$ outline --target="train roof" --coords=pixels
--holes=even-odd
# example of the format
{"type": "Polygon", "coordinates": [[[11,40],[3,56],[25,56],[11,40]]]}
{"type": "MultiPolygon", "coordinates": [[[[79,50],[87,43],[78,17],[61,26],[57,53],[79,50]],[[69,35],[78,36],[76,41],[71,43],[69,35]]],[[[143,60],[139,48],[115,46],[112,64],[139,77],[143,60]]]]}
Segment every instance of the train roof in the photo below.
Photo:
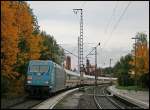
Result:
{"type": "MultiPolygon", "coordinates": [[[[55,63],[50,60],[31,60],[28,62],[32,65],[33,63],[33,65],[38,63],[38,64],[42,65],[46,65],[50,63],[53,63],[57,65],[57,67],[61,67],[61,66],[55,63]]],[[[65,70],[67,74],[80,77],[80,73],[75,72],[65,69],[65,70]]],[[[117,78],[107,77],[99,77],[96,79],[108,79],[117,80],[117,78]]],[[[95,76],[92,76],[83,74],[83,76],[84,78],[95,79],[95,76]]]]}
{"type": "Polygon", "coordinates": [[[70,75],[79,76],[80,76],[80,74],[69,70],[65,69],[66,73],[70,75]]]}
{"type": "Polygon", "coordinates": [[[29,63],[32,64],[38,64],[45,65],[49,63],[53,63],[52,62],[51,60],[30,60],[29,63]]]}
{"type": "Polygon", "coordinates": [[[28,62],[32,65],[40,64],[41,65],[46,65],[51,64],[51,63],[55,65],[59,68],[64,68],[51,60],[31,60],[28,62]]]}
{"type": "MultiPolygon", "coordinates": [[[[75,72],[68,70],[65,69],[66,73],[70,75],[76,76],[80,76],[80,73],[75,72]]],[[[106,79],[107,80],[108,79],[117,80],[117,78],[107,77],[99,77],[96,79],[106,79]]],[[[95,76],[85,75],[84,73],[83,77],[91,79],[95,79],[95,76]]]]}

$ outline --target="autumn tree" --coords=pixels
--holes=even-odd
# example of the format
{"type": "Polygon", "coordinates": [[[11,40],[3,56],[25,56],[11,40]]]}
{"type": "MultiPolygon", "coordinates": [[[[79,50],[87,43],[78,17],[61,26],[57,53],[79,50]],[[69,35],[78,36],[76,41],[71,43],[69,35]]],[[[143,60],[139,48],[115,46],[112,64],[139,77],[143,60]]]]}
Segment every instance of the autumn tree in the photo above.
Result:
{"type": "MultiPolygon", "coordinates": [[[[27,71],[27,68],[29,60],[39,60],[37,59],[46,60],[51,60],[59,64],[61,63],[62,57],[64,55],[63,51],[59,46],[53,36],[49,35],[44,32],[40,32],[37,19],[32,10],[27,3],[28,2],[22,1],[2,1],[1,4],[1,70],[2,74],[1,75],[5,77],[3,78],[2,76],[2,84],[6,84],[6,80],[11,81],[9,84],[13,84],[8,86],[10,89],[12,86],[13,90],[10,92],[12,93],[16,91],[22,90],[23,85],[25,81],[24,79],[26,79],[24,77],[27,71]]],[[[5,87],[7,85],[3,85],[4,89],[5,87]]]]}
{"type": "Polygon", "coordinates": [[[16,63],[17,59],[17,55],[19,51],[18,46],[19,39],[18,34],[19,31],[17,26],[16,23],[17,25],[16,17],[16,13],[17,11],[13,5],[13,3],[9,1],[1,1],[1,69],[2,75],[3,75],[11,79],[12,78],[14,79],[17,74],[14,70],[13,72],[13,65],[16,63]]]}
{"type": "Polygon", "coordinates": [[[16,14],[17,16],[17,22],[19,33],[18,32],[19,40],[18,46],[19,50],[19,53],[17,57],[16,70],[17,71],[20,73],[20,77],[21,76],[23,72],[25,74],[27,69],[28,61],[28,60],[39,59],[40,55],[40,43],[41,39],[39,35],[39,28],[36,17],[35,16],[30,8],[26,2],[18,2],[17,6],[18,10],[16,14]]]}
{"type": "Polygon", "coordinates": [[[39,35],[39,28],[38,24],[36,20],[37,20],[32,11],[26,2],[20,1],[2,1],[1,4],[1,64],[2,80],[2,84],[5,83],[5,85],[2,85],[4,89],[7,88],[6,81],[7,80],[9,85],[9,89],[14,88],[11,92],[22,90],[21,87],[23,87],[24,78],[20,76],[25,76],[25,72],[26,74],[28,60],[33,59],[39,59],[40,57],[40,52],[41,38],[39,35]],[[17,78],[21,78],[23,80],[14,80],[17,78]]]}
{"type": "MultiPolygon", "coordinates": [[[[144,33],[137,33],[136,37],[137,39],[137,41],[135,45],[136,45],[136,52],[137,53],[133,53],[133,61],[132,63],[135,67],[134,63],[135,65],[135,56],[136,58],[136,71],[138,75],[145,74],[143,73],[148,73],[149,71],[149,50],[147,40],[147,35],[144,33]]],[[[134,51],[135,47],[134,46],[134,50],[133,48],[134,52],[135,50],[134,51]]]]}
{"type": "Polygon", "coordinates": [[[135,46],[133,50],[135,51],[136,48],[136,53],[133,52],[133,58],[132,65],[134,65],[134,72],[136,69],[135,77],[136,75],[135,79],[136,77],[136,83],[142,83],[144,79],[140,79],[145,77],[145,75],[148,76],[149,74],[149,49],[148,45],[147,36],[145,33],[141,32],[142,33],[137,33],[136,37],[137,39],[136,44],[133,46],[135,46]],[[136,62],[136,66],[135,63],[136,62]],[[136,61],[135,60],[136,58],[136,61]],[[141,81],[138,81],[139,80],[141,81]]]}

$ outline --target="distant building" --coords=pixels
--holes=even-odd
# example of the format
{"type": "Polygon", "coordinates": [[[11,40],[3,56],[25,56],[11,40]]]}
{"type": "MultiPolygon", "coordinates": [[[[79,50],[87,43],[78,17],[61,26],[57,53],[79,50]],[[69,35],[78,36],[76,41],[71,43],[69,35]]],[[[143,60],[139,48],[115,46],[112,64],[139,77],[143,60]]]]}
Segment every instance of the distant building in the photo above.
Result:
{"type": "Polygon", "coordinates": [[[89,69],[90,75],[95,75],[95,65],[90,65],[90,68],[89,69]]]}
{"type": "Polygon", "coordinates": [[[85,74],[88,75],[95,75],[95,65],[92,65],[88,64],[90,65],[85,67],[87,68],[84,70],[86,70],[85,74]]]}
{"type": "Polygon", "coordinates": [[[66,61],[65,67],[66,69],[71,70],[71,58],[72,57],[68,56],[67,55],[66,59],[65,63],[66,61]]]}
{"type": "Polygon", "coordinates": [[[96,72],[97,70],[97,76],[104,76],[102,72],[102,68],[97,68],[96,72]]]}

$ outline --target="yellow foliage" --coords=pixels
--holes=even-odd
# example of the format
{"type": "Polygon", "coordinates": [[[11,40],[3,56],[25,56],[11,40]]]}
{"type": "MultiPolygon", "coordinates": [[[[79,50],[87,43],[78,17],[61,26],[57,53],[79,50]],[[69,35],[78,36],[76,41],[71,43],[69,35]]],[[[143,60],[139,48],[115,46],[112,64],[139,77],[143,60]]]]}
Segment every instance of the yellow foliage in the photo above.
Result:
{"type": "Polygon", "coordinates": [[[1,30],[1,53],[2,57],[1,59],[2,69],[2,73],[6,76],[10,78],[14,78],[14,76],[18,75],[14,70],[14,66],[17,62],[17,66],[25,64],[28,60],[29,59],[39,59],[40,55],[40,51],[41,47],[40,43],[42,40],[40,36],[38,35],[34,36],[32,35],[33,29],[33,19],[31,14],[29,8],[28,4],[25,2],[11,1],[2,1],[1,4],[1,30]],[[27,42],[25,42],[27,47],[25,48],[29,48],[29,51],[25,52],[21,52],[20,48],[18,48],[18,44],[19,44],[21,38],[22,38],[27,42]]]}
{"type": "Polygon", "coordinates": [[[14,78],[14,74],[15,76],[16,72],[14,72],[12,66],[13,68],[13,66],[16,62],[18,50],[18,40],[19,40],[17,35],[18,31],[16,26],[14,24],[16,23],[15,19],[15,15],[16,11],[17,10],[11,9],[10,5],[12,4],[8,1],[2,1],[1,4],[1,14],[2,12],[1,21],[1,54],[3,54],[3,58],[4,57],[1,62],[2,64],[1,63],[2,74],[3,74],[8,77],[10,78],[14,78]]]}
{"type": "MultiPolygon", "coordinates": [[[[136,46],[136,70],[137,74],[142,75],[140,74],[147,73],[149,72],[149,49],[147,45],[147,43],[137,43],[136,46]]],[[[135,57],[133,57],[133,62],[131,62],[134,66],[135,64],[135,57]]]]}
{"type": "Polygon", "coordinates": [[[31,60],[36,60],[40,58],[41,45],[41,41],[42,41],[40,36],[38,35],[36,36],[31,36],[31,37],[28,42],[29,44],[30,49],[29,56],[31,60]]]}

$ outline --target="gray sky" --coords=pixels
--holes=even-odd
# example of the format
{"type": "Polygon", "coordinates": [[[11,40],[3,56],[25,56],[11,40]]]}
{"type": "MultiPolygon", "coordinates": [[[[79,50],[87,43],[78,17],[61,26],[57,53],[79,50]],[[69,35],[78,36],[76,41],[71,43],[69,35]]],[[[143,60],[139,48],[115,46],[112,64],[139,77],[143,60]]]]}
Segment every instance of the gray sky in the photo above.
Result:
{"type": "MultiPolygon", "coordinates": [[[[77,8],[83,8],[84,10],[83,14],[84,30],[84,56],[88,54],[94,46],[100,41],[101,45],[98,49],[98,66],[109,66],[109,59],[112,58],[112,67],[120,58],[120,57],[125,55],[131,52],[133,42],[135,41],[130,38],[135,36],[137,32],[145,32],[148,36],[149,40],[149,1],[132,1],[125,13],[122,17],[120,22],[118,23],[117,28],[113,32],[111,36],[112,31],[119,18],[123,12],[123,11],[128,5],[129,1],[28,1],[34,13],[37,17],[40,28],[40,30],[45,30],[48,34],[53,35],[57,42],[66,49],[76,54],[77,56],[77,38],[79,35],[79,30],[80,16],[73,13],[72,9],[77,8]],[[86,44],[88,43],[96,43],[94,44],[86,44]],[[115,11],[113,10],[116,5],[115,11]]],[[[75,67],[77,64],[77,59],[72,56],[72,67],[75,67]]],[[[91,62],[94,62],[94,59],[91,58],[91,62]]]]}

